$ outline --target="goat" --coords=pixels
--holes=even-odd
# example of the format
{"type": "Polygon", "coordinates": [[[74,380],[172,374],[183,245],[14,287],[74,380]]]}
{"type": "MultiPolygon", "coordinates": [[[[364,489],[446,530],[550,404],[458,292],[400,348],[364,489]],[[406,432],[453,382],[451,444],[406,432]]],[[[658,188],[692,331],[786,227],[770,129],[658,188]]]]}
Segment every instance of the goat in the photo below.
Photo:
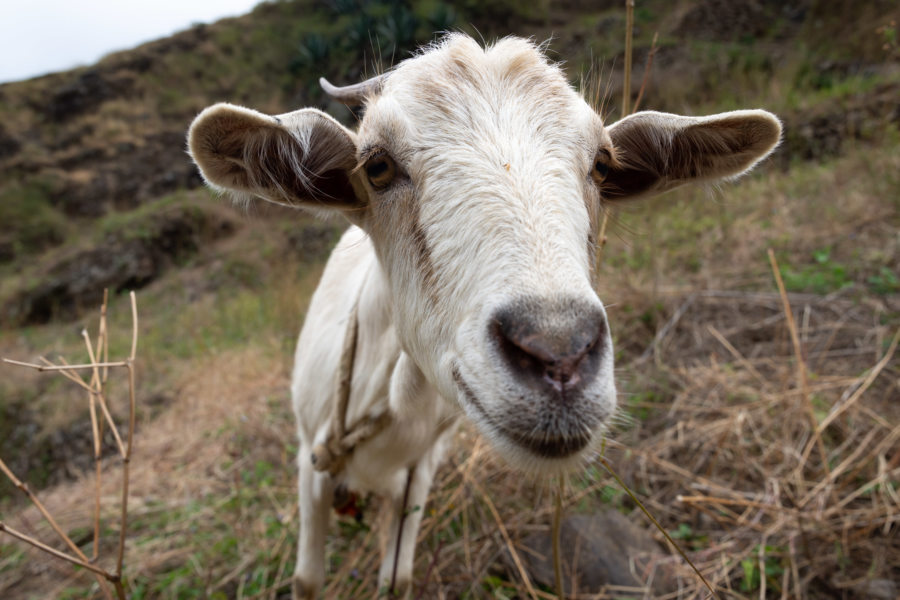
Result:
{"type": "Polygon", "coordinates": [[[190,127],[188,146],[208,185],[245,201],[258,198],[324,215],[342,215],[352,224],[332,253],[311,303],[297,346],[291,391],[301,445],[298,453],[300,520],[298,555],[293,584],[294,598],[314,598],[325,579],[324,547],[330,508],[337,485],[384,494],[393,505],[392,533],[378,579],[402,596],[410,591],[414,545],[423,510],[405,512],[408,506],[422,506],[458,416],[465,415],[513,467],[545,476],[575,469],[597,444],[616,406],[611,336],[594,277],[595,229],[606,203],[658,194],[689,182],[736,178],[769,154],[780,141],[781,125],[770,112],[746,109],[701,118],[643,111],[607,126],[533,42],[509,37],[484,48],[463,34],[450,34],[381,76],[343,89],[321,83],[336,99],[366,108],[355,132],[319,110],[307,108],[274,117],[223,102],[203,110],[190,127]],[[327,440],[341,345],[355,310],[358,329],[346,423],[386,416],[385,426],[360,443],[336,475],[314,470],[310,454],[327,440]]]}

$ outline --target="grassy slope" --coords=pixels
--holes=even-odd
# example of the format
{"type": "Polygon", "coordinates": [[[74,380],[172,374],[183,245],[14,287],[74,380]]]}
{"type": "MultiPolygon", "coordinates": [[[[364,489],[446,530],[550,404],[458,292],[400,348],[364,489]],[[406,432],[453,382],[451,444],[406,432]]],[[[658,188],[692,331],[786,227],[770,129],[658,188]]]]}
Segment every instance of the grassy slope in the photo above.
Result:
{"type": "MultiPolygon", "coordinates": [[[[757,594],[764,581],[769,594],[780,595],[780,586],[832,594],[860,575],[897,580],[898,547],[865,520],[881,518],[892,500],[890,484],[877,478],[897,457],[871,440],[887,438],[897,415],[896,360],[826,437],[832,470],[850,456],[849,477],[834,480],[805,527],[822,533],[801,542],[777,515],[761,510],[752,527],[719,506],[680,504],[675,496],[694,492],[698,480],[672,467],[688,464],[711,496],[739,490],[737,497],[791,506],[827,475],[815,454],[806,469],[768,452],[774,440],[803,452],[805,408],[798,402],[791,351],[764,251],[773,247],[790,290],[816,295],[795,297],[795,308],[811,352],[812,402],[819,418],[877,362],[898,325],[900,146],[896,130],[885,127],[839,149],[841,156],[779,170],[774,162],[720,193],[689,190],[618,210],[604,261],[604,300],[615,305],[611,311],[626,410],[609,452],[667,529],[676,530],[723,594],[757,594]],[[740,295],[723,306],[711,296],[698,296],[644,361],[644,351],[691,296],[701,290],[726,290],[740,295]],[[827,512],[855,489],[860,496],[843,511],[827,512]],[[846,541],[839,537],[841,516],[857,522],[846,541]],[[736,355],[717,339],[708,325],[734,345],[736,355]],[[718,440],[714,448],[691,442],[695,438],[718,440]],[[863,453],[850,455],[870,435],[863,453]]],[[[262,217],[253,219],[233,237],[203,251],[139,294],[142,316],[141,362],[142,412],[132,494],[135,508],[128,563],[129,582],[135,598],[242,597],[279,588],[290,571],[295,530],[292,425],[285,394],[293,337],[321,266],[303,259],[295,230],[315,227],[262,217]]],[[[868,91],[895,81],[889,68],[867,75],[837,73],[829,83],[810,81],[809,72],[822,57],[822,39],[852,27],[863,34],[879,24],[877,13],[826,23],[824,32],[803,32],[809,46],[773,63],[774,42],[681,41],[675,37],[672,14],[652,6],[638,16],[638,40],[646,44],[658,26],[664,47],[686,48],[697,67],[689,76],[667,73],[661,53],[644,106],[696,112],[757,103],[778,111],[813,113],[859,102],[868,91]]],[[[512,478],[487,450],[457,451],[442,471],[427,515],[416,571],[419,582],[431,571],[426,598],[439,593],[477,597],[522,594],[521,584],[491,567],[503,545],[488,505],[492,498],[513,537],[548,523],[549,497],[543,485],[512,478]]],[[[276,113],[297,90],[285,82],[269,100],[258,100],[270,81],[243,78],[283,76],[290,63],[272,38],[342,25],[283,19],[280,6],[257,10],[263,28],[232,22],[210,27],[217,34],[192,53],[170,56],[162,73],[185,74],[174,86],[168,76],[148,85],[178,90],[168,109],[147,104],[142,111],[187,121],[192,112],[220,94],[276,113]],[[187,82],[198,71],[210,79],[187,82]]],[[[332,594],[349,598],[372,589],[377,542],[368,529],[347,523],[331,538],[332,594]]],[[[68,569],[41,576],[31,552],[4,542],[0,556],[0,591],[24,598],[55,585],[59,596],[82,597],[89,578],[65,579],[68,569]]],[[[569,11],[556,28],[560,49],[575,66],[589,39],[596,55],[613,56],[621,50],[616,10],[569,11]],[[608,26],[607,37],[590,37],[608,26]]],[[[16,370],[5,377],[5,397],[37,408],[48,431],[72,419],[56,407],[81,402],[81,395],[16,370]]],[[[75,361],[81,343],[70,323],[3,332],[0,338],[2,356],[61,352],[75,361]]],[[[593,467],[571,486],[571,510],[591,510],[606,502],[630,513],[634,507],[593,467]]],[[[88,477],[48,489],[47,502],[71,530],[85,527],[88,477]]],[[[828,46],[832,59],[880,64],[877,50],[863,42],[828,46]]],[[[59,224],[69,244],[87,244],[100,225],[59,224]]],[[[114,332],[128,330],[125,304],[119,299],[112,305],[114,332]]],[[[194,206],[211,202],[204,192],[193,192],[163,201],[194,206]]],[[[523,32],[542,31],[550,17],[538,15],[521,24],[523,32]]],[[[122,227],[121,214],[112,214],[106,227],[122,227]]],[[[33,513],[18,516],[42,532],[33,513]]],[[[114,486],[110,486],[107,505],[114,510],[114,486]]],[[[0,501],[6,516],[14,499],[0,501]]],[[[696,582],[679,570],[689,589],[696,582]]]]}

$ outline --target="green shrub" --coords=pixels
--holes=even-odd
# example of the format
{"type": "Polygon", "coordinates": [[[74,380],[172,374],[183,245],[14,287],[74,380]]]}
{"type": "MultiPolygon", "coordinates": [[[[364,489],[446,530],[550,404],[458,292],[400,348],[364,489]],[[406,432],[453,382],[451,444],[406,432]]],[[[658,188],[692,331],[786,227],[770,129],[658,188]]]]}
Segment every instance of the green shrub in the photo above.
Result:
{"type": "Polygon", "coordinates": [[[796,268],[785,266],[781,268],[785,286],[788,291],[801,292],[812,292],[818,294],[827,294],[838,290],[851,284],[852,282],[845,265],[831,259],[831,248],[817,250],[813,254],[814,264],[796,268]]]}
{"type": "Polygon", "coordinates": [[[0,237],[0,262],[8,261],[22,254],[31,254],[61,243],[65,240],[66,229],[64,216],[52,206],[49,196],[49,185],[42,182],[30,182],[26,183],[15,183],[0,191],[0,220],[4,225],[0,237]]]}

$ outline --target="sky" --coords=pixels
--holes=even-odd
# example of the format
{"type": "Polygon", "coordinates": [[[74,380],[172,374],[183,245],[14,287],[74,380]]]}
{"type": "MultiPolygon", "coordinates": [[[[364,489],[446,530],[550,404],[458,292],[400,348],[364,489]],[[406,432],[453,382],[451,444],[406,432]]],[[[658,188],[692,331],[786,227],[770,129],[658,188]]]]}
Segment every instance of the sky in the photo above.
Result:
{"type": "Polygon", "coordinates": [[[132,48],[144,42],[164,37],[200,22],[209,23],[225,17],[248,13],[261,0],[0,0],[0,83],[23,79],[93,63],[110,52],[132,48]]]}

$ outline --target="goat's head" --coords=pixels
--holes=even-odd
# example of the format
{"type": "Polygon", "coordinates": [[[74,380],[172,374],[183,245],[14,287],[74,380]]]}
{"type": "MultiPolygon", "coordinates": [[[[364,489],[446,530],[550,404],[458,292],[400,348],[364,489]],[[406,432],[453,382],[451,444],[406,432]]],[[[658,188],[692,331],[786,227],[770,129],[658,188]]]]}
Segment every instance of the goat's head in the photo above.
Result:
{"type": "Polygon", "coordinates": [[[780,124],[764,111],[738,111],[699,119],[645,111],[607,126],[531,42],[508,38],[485,50],[463,35],[453,35],[375,80],[340,90],[323,84],[337,98],[366,105],[358,131],[350,131],[319,110],[305,109],[275,117],[223,103],[204,110],[191,127],[189,146],[206,179],[213,187],[324,213],[341,213],[369,234],[392,290],[394,318],[401,344],[446,399],[455,399],[480,429],[517,466],[546,470],[570,467],[596,439],[616,406],[611,340],[605,312],[592,281],[595,232],[603,202],[654,194],[688,182],[736,177],[771,152],[780,138],[780,124]]]}

